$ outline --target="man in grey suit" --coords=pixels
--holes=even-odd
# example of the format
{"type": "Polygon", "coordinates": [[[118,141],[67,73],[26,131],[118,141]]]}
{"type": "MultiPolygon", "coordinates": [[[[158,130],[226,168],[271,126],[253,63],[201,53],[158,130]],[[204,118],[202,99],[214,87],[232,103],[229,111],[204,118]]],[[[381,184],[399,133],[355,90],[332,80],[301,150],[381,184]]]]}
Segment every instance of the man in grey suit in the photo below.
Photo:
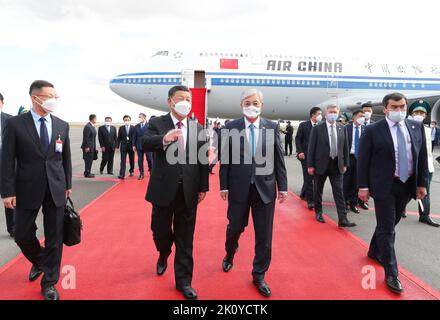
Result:
{"type": "Polygon", "coordinates": [[[234,256],[238,248],[238,241],[248,223],[250,209],[252,209],[252,216],[255,232],[255,254],[252,273],[254,283],[260,294],[267,297],[271,295],[271,291],[264,279],[265,273],[268,271],[271,259],[273,222],[274,217],[275,201],[278,193],[279,202],[283,203],[287,196],[287,176],[281,144],[278,124],[260,117],[263,106],[263,94],[258,90],[252,89],[244,92],[242,96],[241,104],[244,117],[228,122],[222,131],[221,142],[220,191],[223,200],[228,200],[228,208],[227,215],[229,222],[226,231],[226,255],[223,261],[223,272],[231,271],[234,256]]]}
{"type": "Polygon", "coordinates": [[[326,121],[318,125],[312,129],[308,150],[308,173],[314,176],[314,196],[316,220],[321,223],[325,223],[322,210],[322,198],[323,190],[327,177],[329,177],[337,209],[339,222],[338,223],[339,227],[353,227],[357,225],[350,222],[347,218],[347,214],[343,192],[343,174],[346,172],[349,165],[349,149],[346,136],[346,132],[343,125],[336,122],[339,116],[340,109],[338,105],[332,104],[326,108],[326,121]]]}
{"type": "MultiPolygon", "coordinates": [[[[0,120],[1,118],[0,125],[0,169],[1,167],[1,158],[2,144],[2,140],[4,129],[6,124],[6,120],[10,118],[12,116],[8,114],[3,112],[2,113],[2,109],[4,104],[4,98],[2,94],[0,92],[0,120]]],[[[14,211],[13,209],[7,208],[5,206],[5,212],[7,228],[7,231],[13,239],[15,231],[14,211]]],[[[0,182],[2,178],[0,172],[0,182]]],[[[1,184],[0,186],[0,193],[1,191],[1,184]]]]}

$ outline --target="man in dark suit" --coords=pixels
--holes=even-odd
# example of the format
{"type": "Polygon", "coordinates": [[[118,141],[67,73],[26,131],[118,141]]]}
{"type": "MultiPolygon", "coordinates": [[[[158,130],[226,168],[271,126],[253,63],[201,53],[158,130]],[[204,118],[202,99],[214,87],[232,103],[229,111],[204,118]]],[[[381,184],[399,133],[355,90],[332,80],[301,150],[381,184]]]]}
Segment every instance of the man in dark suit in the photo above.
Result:
{"type": "Polygon", "coordinates": [[[97,118],[95,114],[91,114],[89,117],[89,123],[87,123],[83,129],[83,138],[81,148],[83,151],[83,157],[85,165],[84,177],[89,178],[93,178],[96,176],[91,173],[92,164],[95,159],[95,153],[97,152],[96,147],[96,139],[97,131],[95,127],[96,122],[97,118]]]}
{"type": "Polygon", "coordinates": [[[367,103],[362,104],[361,108],[364,113],[365,118],[365,122],[364,125],[367,126],[373,123],[375,122],[371,119],[371,118],[373,114],[373,106],[372,104],[367,102],[367,103]]]}
{"type": "Polygon", "coordinates": [[[147,152],[143,149],[142,144],[142,139],[145,134],[148,124],[146,121],[146,115],[143,113],[139,113],[139,123],[135,126],[133,140],[133,151],[137,152],[138,160],[138,166],[140,174],[138,179],[141,180],[144,178],[144,158],[147,158],[148,169],[151,173],[152,162],[151,164],[151,158],[147,156],[147,152]]]}
{"type": "Polygon", "coordinates": [[[322,198],[323,190],[327,177],[329,177],[338,214],[338,227],[353,227],[357,225],[348,220],[343,192],[343,175],[346,171],[349,164],[349,152],[344,126],[336,121],[339,116],[339,106],[332,104],[327,107],[326,112],[326,121],[313,128],[311,133],[308,151],[308,173],[314,176],[314,204],[317,222],[325,223],[322,213],[322,198]]]}
{"type": "Polygon", "coordinates": [[[287,125],[286,128],[283,133],[285,134],[285,154],[286,156],[290,156],[292,155],[293,143],[293,139],[294,129],[290,121],[287,121],[287,125]]]}
{"type": "Polygon", "coordinates": [[[382,264],[385,270],[386,284],[391,291],[401,293],[403,289],[398,277],[398,267],[394,248],[395,240],[395,226],[400,220],[411,197],[419,199],[423,199],[427,194],[428,176],[428,167],[426,143],[423,125],[413,120],[405,120],[407,111],[407,98],[401,93],[392,93],[383,98],[383,108],[386,118],[367,127],[361,138],[358,162],[358,176],[359,196],[363,201],[367,201],[371,195],[374,200],[377,226],[370,245],[368,256],[382,264]]]}
{"type": "Polygon", "coordinates": [[[322,120],[322,110],[318,107],[313,107],[310,111],[310,121],[301,122],[298,128],[297,133],[295,138],[295,142],[297,155],[298,160],[300,160],[302,166],[303,176],[303,184],[300,196],[301,199],[307,201],[309,210],[314,208],[313,187],[313,176],[309,175],[307,169],[307,155],[310,136],[313,127],[320,123],[322,120]]]}
{"type": "Polygon", "coordinates": [[[127,153],[129,157],[130,167],[129,172],[131,178],[134,174],[134,155],[133,146],[134,126],[131,125],[131,118],[128,114],[123,117],[124,125],[119,128],[116,146],[120,151],[121,159],[120,172],[118,178],[123,180],[125,178],[126,166],[127,153]]]}
{"type": "Polygon", "coordinates": [[[227,215],[229,222],[226,231],[226,254],[222,265],[224,272],[230,271],[233,265],[233,259],[238,247],[238,241],[248,223],[251,208],[255,234],[255,254],[252,273],[253,283],[257,288],[260,294],[267,297],[271,295],[271,291],[264,279],[265,275],[269,268],[271,260],[273,223],[277,190],[280,203],[284,202],[287,196],[287,177],[280,137],[279,126],[275,123],[260,117],[263,106],[263,95],[259,90],[249,89],[242,94],[241,105],[244,117],[229,122],[222,131],[221,144],[220,187],[220,193],[223,200],[228,200],[228,208],[227,215]]]}
{"type": "Polygon", "coordinates": [[[4,130],[2,160],[2,196],[5,206],[11,209],[15,208],[16,227],[15,232],[15,240],[24,255],[32,264],[29,280],[34,281],[44,272],[44,276],[41,281],[42,293],[46,300],[59,300],[59,295],[55,287],[59,279],[63,245],[63,226],[66,198],[71,195],[72,179],[72,171],[69,132],[69,124],[50,114],[56,110],[58,97],[53,85],[45,81],[38,80],[32,83],[30,90],[32,105],[30,112],[8,119],[4,130]],[[36,219],[41,206],[44,218],[45,245],[42,249],[36,235],[36,219]]]}
{"type": "Polygon", "coordinates": [[[356,207],[359,203],[358,199],[357,176],[357,159],[359,151],[360,145],[360,138],[364,130],[365,126],[365,118],[364,113],[361,109],[357,111],[353,112],[352,122],[345,127],[349,150],[350,157],[349,166],[347,170],[344,175],[343,184],[344,197],[346,202],[347,207],[353,212],[357,214],[359,213],[359,209],[356,207]]]}
{"type": "Polygon", "coordinates": [[[155,244],[158,252],[160,253],[156,271],[158,275],[163,275],[167,267],[167,260],[174,242],[176,249],[174,265],[176,289],[181,292],[186,299],[197,299],[197,292],[192,288],[193,262],[193,242],[196,220],[197,206],[204,198],[209,188],[208,175],[208,161],[206,140],[199,141],[200,137],[207,137],[203,132],[203,127],[195,121],[187,118],[191,108],[191,95],[188,88],[184,86],[175,86],[170,89],[168,95],[168,102],[170,109],[170,113],[150,120],[146,133],[143,139],[143,150],[154,152],[155,156],[146,196],[146,200],[153,204],[151,227],[155,244]],[[202,148],[206,148],[206,152],[202,152],[202,148]]]}
{"type": "Polygon", "coordinates": [[[105,167],[107,166],[107,172],[109,175],[113,175],[113,169],[114,157],[117,139],[117,134],[116,127],[112,125],[112,117],[105,117],[105,124],[99,127],[98,132],[98,138],[99,142],[102,152],[102,160],[100,166],[100,174],[102,175],[105,167]]]}
{"type": "MultiPolygon", "coordinates": [[[[2,112],[2,110],[4,103],[4,98],[2,94],[0,92],[0,147],[0,169],[1,167],[1,158],[2,144],[2,140],[3,134],[7,119],[11,118],[11,115],[10,115],[6,113],[2,112]]],[[[14,214],[14,210],[9,208],[5,208],[5,215],[6,219],[7,231],[13,239],[14,236],[15,230],[14,214]]],[[[1,170],[0,172],[0,182],[1,180],[1,170]]],[[[0,186],[0,194],[1,192],[1,184],[0,186]]]]}

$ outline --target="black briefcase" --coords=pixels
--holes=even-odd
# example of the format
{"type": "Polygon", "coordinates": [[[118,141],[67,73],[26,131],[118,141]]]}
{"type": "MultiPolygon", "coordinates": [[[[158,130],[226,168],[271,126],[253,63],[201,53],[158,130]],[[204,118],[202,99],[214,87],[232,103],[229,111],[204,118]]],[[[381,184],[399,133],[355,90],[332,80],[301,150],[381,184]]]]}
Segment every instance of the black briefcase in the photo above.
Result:
{"type": "Polygon", "coordinates": [[[67,200],[65,211],[64,220],[64,226],[63,243],[67,246],[73,246],[78,244],[81,242],[81,238],[82,222],[79,213],[74,210],[73,203],[69,196],[67,200]]]}
{"type": "Polygon", "coordinates": [[[95,150],[94,152],[94,156],[93,160],[98,160],[98,150],[95,150]]]}

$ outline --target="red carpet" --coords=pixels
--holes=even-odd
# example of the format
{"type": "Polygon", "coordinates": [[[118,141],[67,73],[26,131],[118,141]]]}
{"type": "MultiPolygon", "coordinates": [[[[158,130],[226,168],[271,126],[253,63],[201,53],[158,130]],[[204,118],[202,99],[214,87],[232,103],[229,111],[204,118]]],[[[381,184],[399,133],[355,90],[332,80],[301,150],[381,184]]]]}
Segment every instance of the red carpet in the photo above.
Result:
{"type": "MultiPolygon", "coordinates": [[[[113,187],[82,211],[84,225],[82,245],[64,249],[63,266],[70,265],[76,268],[76,290],[62,290],[62,277],[58,285],[62,299],[181,299],[181,294],[174,289],[173,254],[169,260],[169,268],[163,277],[155,276],[155,266],[158,254],[155,249],[150,229],[151,206],[144,200],[147,180],[140,182],[134,178],[128,178],[113,187]]],[[[338,229],[328,218],[328,224],[319,224],[314,220],[314,216],[295,195],[291,194],[287,202],[276,207],[272,263],[266,278],[273,292],[272,299],[440,299],[439,293],[402,269],[400,277],[406,290],[403,295],[397,296],[389,292],[384,285],[382,268],[366,258],[367,245],[347,231],[338,229]],[[377,272],[376,290],[363,290],[362,285],[362,268],[366,265],[374,265],[377,272]]],[[[251,283],[251,273],[253,253],[253,228],[251,222],[240,242],[240,249],[236,256],[234,267],[229,274],[222,273],[221,264],[224,253],[225,230],[227,222],[226,215],[226,203],[219,198],[218,174],[211,178],[211,191],[204,202],[199,206],[195,238],[195,265],[193,285],[198,292],[200,299],[235,299],[242,300],[262,298],[251,283]]],[[[39,292],[39,281],[30,284],[27,280],[30,263],[21,256],[0,269],[0,299],[41,299],[39,292]]]]}

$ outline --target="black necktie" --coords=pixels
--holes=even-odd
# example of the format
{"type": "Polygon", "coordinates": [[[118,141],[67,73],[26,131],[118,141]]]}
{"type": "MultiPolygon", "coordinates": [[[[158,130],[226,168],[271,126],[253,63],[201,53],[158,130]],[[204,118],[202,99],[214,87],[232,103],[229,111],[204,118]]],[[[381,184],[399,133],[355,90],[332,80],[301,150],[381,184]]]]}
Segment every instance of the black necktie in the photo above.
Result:
{"type": "Polygon", "coordinates": [[[48,154],[47,153],[49,145],[48,130],[47,132],[46,120],[45,118],[41,118],[39,119],[40,123],[40,140],[44,153],[48,154]]]}

